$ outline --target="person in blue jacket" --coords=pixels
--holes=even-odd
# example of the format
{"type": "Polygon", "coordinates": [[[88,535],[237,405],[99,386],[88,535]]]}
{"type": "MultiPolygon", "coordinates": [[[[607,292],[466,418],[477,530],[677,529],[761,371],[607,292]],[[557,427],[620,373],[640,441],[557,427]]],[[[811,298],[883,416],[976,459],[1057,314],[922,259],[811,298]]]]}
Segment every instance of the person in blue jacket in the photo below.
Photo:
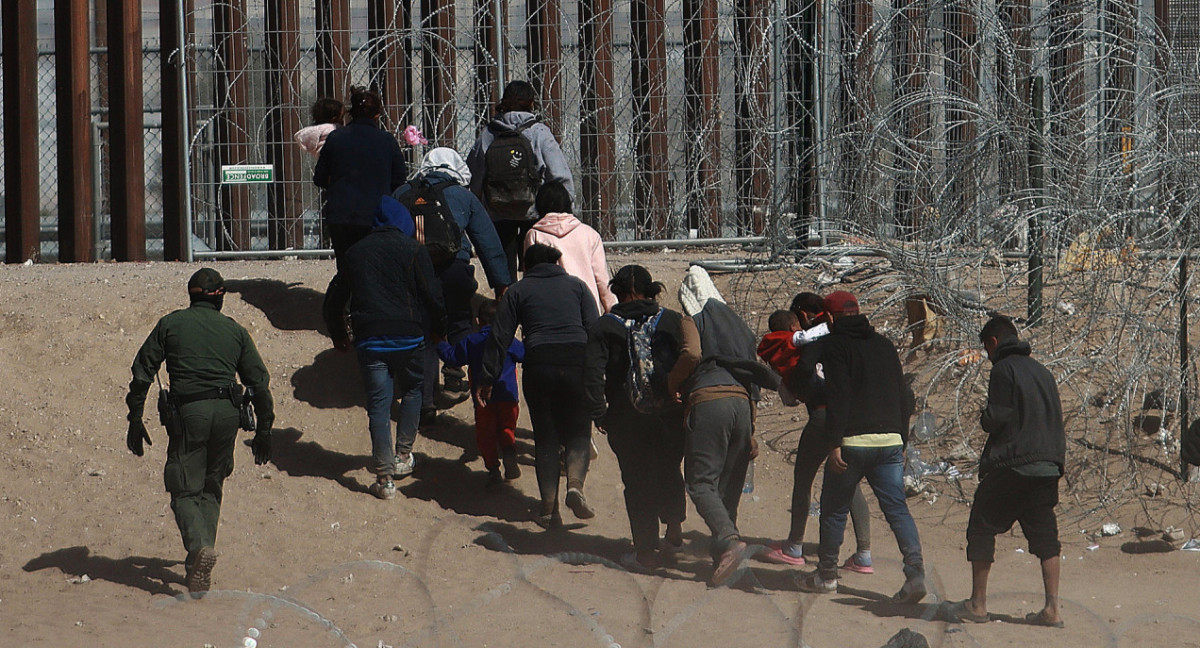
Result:
{"type": "MultiPolygon", "coordinates": [[[[403,203],[405,195],[416,190],[419,184],[433,186],[452,180],[452,184],[443,189],[443,196],[463,234],[460,249],[455,259],[447,266],[435,269],[441,285],[447,313],[446,340],[452,344],[458,342],[472,330],[472,299],[478,288],[474,268],[470,262],[472,254],[478,257],[489,285],[498,298],[512,281],[506,258],[492,221],[480,201],[467,187],[471,179],[471,174],[462,158],[453,148],[437,147],[426,154],[414,178],[396,189],[391,197],[403,203]]],[[[438,384],[438,355],[434,347],[427,347],[424,362],[424,388],[422,400],[422,424],[431,424],[436,413],[436,396],[438,384]]],[[[461,370],[448,366],[445,371],[444,388],[462,393],[466,388],[461,370]]]]}
{"type": "Polygon", "coordinates": [[[515,430],[519,413],[519,404],[516,374],[516,363],[523,362],[525,351],[523,343],[515,338],[511,343],[501,371],[494,384],[491,398],[486,404],[474,397],[477,380],[481,370],[484,352],[491,334],[491,323],[495,316],[498,303],[494,300],[487,300],[480,305],[475,321],[478,330],[461,339],[454,345],[444,341],[437,345],[437,353],[447,365],[458,367],[467,366],[473,398],[477,447],[489,475],[487,486],[492,490],[507,480],[515,480],[521,475],[515,444],[515,430]],[[505,469],[502,477],[500,470],[501,460],[505,469]]]}

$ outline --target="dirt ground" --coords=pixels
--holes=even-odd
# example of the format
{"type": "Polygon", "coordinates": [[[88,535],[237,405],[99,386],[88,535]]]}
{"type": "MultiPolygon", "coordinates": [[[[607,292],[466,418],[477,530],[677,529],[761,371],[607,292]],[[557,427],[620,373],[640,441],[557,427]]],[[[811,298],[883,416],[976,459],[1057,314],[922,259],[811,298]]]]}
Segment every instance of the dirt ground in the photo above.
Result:
{"type": "MultiPolygon", "coordinates": [[[[212,593],[198,601],[183,596],[183,552],[160,476],[166,443],[164,430],[148,419],[154,445],[139,459],[124,448],[124,401],[132,358],[159,316],[186,305],[185,282],[199,263],[0,266],[0,352],[4,358],[0,410],[0,469],[9,475],[0,491],[0,645],[9,646],[605,646],[881,646],[904,627],[922,633],[932,646],[1200,646],[1200,620],[1195,601],[1200,552],[1131,553],[1132,531],[1094,540],[1100,517],[1073,516],[1061,525],[1065,630],[1035,628],[1016,621],[1042,604],[1040,574],[1019,533],[999,537],[989,607],[1004,618],[984,625],[951,625],[936,619],[937,602],[967,597],[971,578],[964,554],[967,507],[962,498],[918,496],[909,501],[922,537],[932,594],[919,606],[896,606],[884,600],[902,584],[898,551],[872,498],[876,575],[845,574],[837,595],[799,594],[794,578],[807,570],[751,562],[736,587],[709,589],[706,528],[691,509],[685,527],[688,542],[677,566],[657,575],[630,575],[613,562],[631,547],[616,462],[602,435],[586,491],[599,516],[545,533],[530,521],[537,488],[531,468],[505,493],[484,494],[482,462],[475,453],[469,403],[441,412],[438,427],[417,439],[417,473],[398,484],[403,495],[387,503],[367,494],[369,442],[360,380],[353,357],[332,351],[318,313],[333,261],[217,262],[230,290],[224,312],[248,327],[270,369],[277,412],[274,461],[255,467],[248,447],[238,446],[235,471],[227,482],[212,593]]],[[[763,451],[755,466],[755,490],[743,498],[740,526],[749,540],[762,545],[787,533],[792,451],[806,415],[773,399],[760,408],[758,428],[763,451]]],[[[689,261],[703,253],[658,251],[610,256],[612,267],[639,261],[668,286],[665,304],[678,309],[674,294],[689,261]]],[[[760,295],[762,314],[787,304],[795,286],[760,295]]],[[[519,445],[523,463],[531,465],[532,442],[523,405],[519,445]]],[[[1133,511],[1116,522],[1127,530],[1139,523],[1133,511]]],[[[815,554],[816,517],[806,536],[815,554]]],[[[732,275],[720,275],[717,285],[728,291],[732,275]]],[[[960,484],[968,496],[975,481],[960,484]]]]}

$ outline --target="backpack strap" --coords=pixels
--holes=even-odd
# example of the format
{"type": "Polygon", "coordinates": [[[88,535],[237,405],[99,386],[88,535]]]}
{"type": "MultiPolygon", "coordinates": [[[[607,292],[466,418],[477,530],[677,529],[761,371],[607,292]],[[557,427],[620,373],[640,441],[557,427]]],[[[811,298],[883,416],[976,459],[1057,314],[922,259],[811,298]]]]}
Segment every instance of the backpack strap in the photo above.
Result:
{"type": "Polygon", "coordinates": [[[540,117],[535,116],[519,125],[515,130],[518,133],[523,134],[525,130],[536,124],[540,122],[540,117]]]}

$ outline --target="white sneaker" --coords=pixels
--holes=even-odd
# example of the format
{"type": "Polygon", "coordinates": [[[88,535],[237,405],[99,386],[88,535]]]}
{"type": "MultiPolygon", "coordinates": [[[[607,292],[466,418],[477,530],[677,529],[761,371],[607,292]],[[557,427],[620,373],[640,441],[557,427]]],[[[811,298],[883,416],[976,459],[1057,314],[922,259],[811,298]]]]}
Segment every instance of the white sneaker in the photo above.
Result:
{"type": "Polygon", "coordinates": [[[397,492],[393,481],[389,479],[385,482],[377,481],[369,487],[369,492],[378,498],[384,500],[390,500],[395,498],[397,492]]]}
{"type": "Polygon", "coordinates": [[[410,475],[413,472],[415,464],[415,456],[412,452],[404,454],[397,454],[395,457],[395,468],[393,475],[397,477],[410,475]]]}
{"type": "Polygon", "coordinates": [[[820,574],[815,572],[807,576],[800,578],[798,582],[799,590],[812,593],[833,593],[837,591],[838,587],[838,580],[834,579],[826,580],[821,578],[820,574]]]}

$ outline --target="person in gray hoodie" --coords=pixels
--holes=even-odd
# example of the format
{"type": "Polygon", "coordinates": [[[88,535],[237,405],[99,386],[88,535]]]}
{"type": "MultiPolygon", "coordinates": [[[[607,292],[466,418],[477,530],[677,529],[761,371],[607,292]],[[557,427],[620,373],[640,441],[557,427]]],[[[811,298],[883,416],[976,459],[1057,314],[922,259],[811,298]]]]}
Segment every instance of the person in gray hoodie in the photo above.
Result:
{"type": "MultiPolygon", "coordinates": [[[[497,114],[480,133],[466,160],[471,175],[470,190],[486,204],[484,194],[487,178],[486,153],[498,133],[517,130],[530,141],[541,183],[560,182],[573,197],[574,191],[571,170],[559,144],[549,126],[539,121],[534,109],[536,94],[534,87],[528,81],[516,80],[506,86],[497,108],[497,114]]],[[[532,205],[523,218],[504,218],[490,212],[507,257],[511,276],[515,279],[519,261],[523,259],[522,244],[526,234],[539,217],[532,205]]]]}

